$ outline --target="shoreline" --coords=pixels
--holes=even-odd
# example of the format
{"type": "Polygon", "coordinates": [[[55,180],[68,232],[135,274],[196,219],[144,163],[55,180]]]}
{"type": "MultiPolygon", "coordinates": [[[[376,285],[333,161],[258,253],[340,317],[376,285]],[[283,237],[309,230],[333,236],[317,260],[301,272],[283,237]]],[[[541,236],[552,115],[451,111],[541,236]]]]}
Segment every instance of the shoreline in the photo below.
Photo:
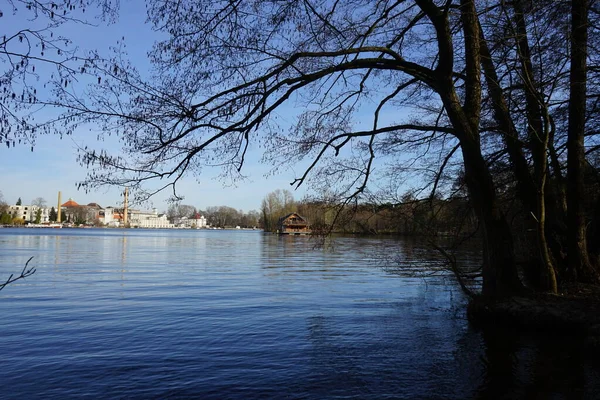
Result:
{"type": "Polygon", "coordinates": [[[82,225],[78,226],[58,225],[42,225],[30,224],[28,225],[22,225],[18,226],[12,225],[0,225],[0,228],[29,229],[100,229],[106,229],[110,230],[114,229],[155,230],[159,229],[166,230],[204,230],[208,231],[217,230],[250,231],[263,231],[262,229],[244,228],[213,228],[209,227],[205,228],[196,228],[182,227],[162,228],[140,227],[121,227],[99,226],[86,226],[82,225]]]}
{"type": "Polygon", "coordinates": [[[490,300],[479,297],[472,299],[467,306],[467,313],[469,321],[476,327],[489,327],[493,328],[499,326],[512,328],[518,331],[529,332],[539,335],[544,334],[559,335],[579,337],[590,352],[600,355],[600,286],[577,284],[567,285],[558,295],[534,293],[509,297],[504,299],[490,300]]]}

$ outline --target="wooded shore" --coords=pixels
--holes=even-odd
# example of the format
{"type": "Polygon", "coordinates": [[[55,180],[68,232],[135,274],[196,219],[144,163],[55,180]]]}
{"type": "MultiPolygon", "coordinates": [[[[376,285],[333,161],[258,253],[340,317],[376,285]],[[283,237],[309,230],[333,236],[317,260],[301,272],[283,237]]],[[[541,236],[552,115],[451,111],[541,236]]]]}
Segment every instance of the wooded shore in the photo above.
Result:
{"type": "Polygon", "coordinates": [[[471,300],[468,307],[468,317],[473,324],[480,327],[509,326],[519,331],[530,332],[540,335],[565,335],[582,341],[586,350],[600,355],[600,287],[594,285],[576,284],[566,285],[558,294],[550,294],[530,292],[501,299],[489,300],[482,297],[477,297],[471,300]]]}

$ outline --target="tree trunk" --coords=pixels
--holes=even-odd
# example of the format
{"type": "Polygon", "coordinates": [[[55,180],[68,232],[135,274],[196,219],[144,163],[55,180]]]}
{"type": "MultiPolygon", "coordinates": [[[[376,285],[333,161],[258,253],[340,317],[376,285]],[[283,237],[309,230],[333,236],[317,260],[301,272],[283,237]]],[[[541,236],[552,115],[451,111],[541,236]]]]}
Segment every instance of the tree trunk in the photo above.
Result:
{"type": "Polygon", "coordinates": [[[584,188],[584,175],[585,164],[584,141],[587,80],[586,70],[587,66],[586,58],[587,54],[588,26],[588,0],[572,0],[572,9],[571,44],[572,51],[571,58],[570,85],[569,120],[567,147],[568,152],[567,181],[568,231],[568,271],[571,278],[583,282],[600,282],[598,272],[591,264],[587,250],[585,217],[583,204],[584,188]]]}
{"type": "Polygon", "coordinates": [[[465,177],[472,205],[479,219],[482,228],[484,261],[483,268],[483,281],[482,294],[486,297],[501,297],[508,296],[522,291],[522,285],[518,277],[515,260],[512,234],[509,226],[499,206],[491,174],[482,154],[478,143],[468,139],[461,141],[465,170],[465,177]]]}
{"type": "Polygon", "coordinates": [[[523,152],[519,137],[501,88],[498,82],[499,79],[491,55],[489,48],[482,34],[481,52],[482,65],[486,83],[490,96],[494,113],[494,117],[502,134],[502,138],[505,144],[516,180],[517,193],[522,204],[526,211],[534,211],[536,207],[536,201],[535,184],[530,172],[528,163],[523,152]]]}
{"type": "Polygon", "coordinates": [[[545,199],[548,170],[548,162],[547,151],[550,132],[550,122],[547,107],[539,91],[536,79],[533,70],[533,65],[531,59],[531,51],[528,40],[528,35],[524,12],[520,0],[512,2],[515,12],[515,20],[518,56],[521,64],[521,78],[523,82],[526,104],[526,113],[528,125],[528,136],[532,155],[536,196],[535,206],[530,210],[536,223],[538,255],[541,261],[540,278],[540,289],[556,293],[557,286],[555,269],[548,248],[548,243],[546,239],[546,214],[545,199]]]}
{"type": "MultiPolygon", "coordinates": [[[[530,171],[528,162],[524,155],[521,142],[501,87],[494,63],[487,43],[480,27],[481,43],[481,59],[485,80],[492,103],[493,115],[497,123],[511,163],[512,170],[516,180],[516,191],[523,208],[524,218],[528,225],[538,224],[530,218],[537,213],[537,198],[536,185],[530,171]]],[[[525,274],[529,279],[530,283],[539,286],[540,271],[539,262],[536,256],[535,260],[527,260],[525,268],[525,274]]],[[[540,242],[528,240],[527,248],[537,249],[536,253],[540,253],[540,242]]]]}
{"type": "Polygon", "coordinates": [[[486,297],[502,297],[512,295],[522,288],[516,269],[512,237],[509,226],[500,209],[491,173],[482,153],[479,132],[481,101],[481,49],[479,25],[475,4],[472,0],[461,0],[460,10],[465,40],[465,96],[464,107],[460,102],[454,86],[452,71],[453,59],[452,41],[447,16],[441,17],[437,14],[436,27],[440,49],[439,65],[436,69],[439,93],[449,118],[456,131],[456,136],[460,141],[465,172],[465,178],[471,202],[482,228],[484,261],[482,294],[486,297]]]}
{"type": "Polygon", "coordinates": [[[598,198],[595,204],[595,208],[592,220],[589,225],[587,231],[588,246],[589,250],[589,256],[591,260],[592,265],[600,266],[600,198],[598,198]]]}
{"type": "Polygon", "coordinates": [[[492,176],[483,156],[478,131],[478,119],[465,113],[465,108],[461,107],[456,92],[453,89],[439,93],[445,106],[450,120],[457,132],[461,147],[465,172],[465,178],[471,204],[479,220],[482,231],[483,245],[483,281],[482,292],[483,296],[491,298],[508,296],[522,291],[522,285],[517,273],[512,235],[507,221],[500,208],[492,176]]]}

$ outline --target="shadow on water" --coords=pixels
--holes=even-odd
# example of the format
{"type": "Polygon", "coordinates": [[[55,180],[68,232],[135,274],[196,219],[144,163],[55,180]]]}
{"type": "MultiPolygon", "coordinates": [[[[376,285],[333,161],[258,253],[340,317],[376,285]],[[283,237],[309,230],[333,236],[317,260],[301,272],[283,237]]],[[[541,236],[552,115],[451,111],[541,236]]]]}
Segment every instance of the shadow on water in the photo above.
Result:
{"type": "MultiPolygon", "coordinates": [[[[12,270],[8,258],[36,252],[40,274],[3,292],[0,310],[4,318],[0,340],[4,362],[0,364],[0,375],[7,389],[0,398],[174,398],[255,399],[261,398],[446,399],[595,399],[600,391],[600,365],[586,351],[580,337],[527,334],[502,326],[472,327],[465,317],[466,300],[451,278],[440,275],[419,279],[405,271],[431,271],[444,260],[423,241],[386,238],[338,237],[331,247],[319,248],[309,237],[282,237],[249,232],[108,231],[47,233],[9,230],[0,234],[0,272],[12,270]],[[398,268],[383,268],[380,255],[396,257],[398,268]]],[[[460,256],[468,262],[478,263],[478,252],[467,250],[460,256]]]]}
{"type": "Polygon", "coordinates": [[[586,352],[583,339],[579,336],[559,335],[552,335],[540,333],[520,333],[505,327],[487,327],[481,330],[484,348],[485,373],[477,394],[478,399],[590,399],[597,398],[600,388],[600,371],[598,363],[586,352]]]}
{"type": "MultiPolygon", "coordinates": [[[[419,270],[425,272],[420,293],[397,305],[389,315],[353,316],[314,315],[306,320],[310,351],[310,369],[302,383],[296,383],[292,392],[311,393],[318,396],[345,397],[350,391],[355,398],[542,399],[595,399],[600,391],[600,364],[587,354],[581,337],[549,334],[542,332],[524,332],[505,326],[471,327],[462,311],[465,301],[451,276],[439,274],[427,279],[427,273],[445,260],[423,240],[393,240],[388,238],[376,243],[366,240],[359,242],[343,238],[325,251],[335,254],[346,251],[361,252],[390,274],[402,277],[416,277],[419,270]],[[386,263],[393,259],[394,265],[379,263],[383,259],[386,263]]],[[[313,251],[313,243],[305,238],[281,238],[280,253],[271,254],[271,268],[293,269],[295,254],[313,251]]],[[[458,255],[464,263],[475,265],[481,262],[476,243],[458,255]]],[[[332,266],[340,267],[338,259],[332,266]]]]}
{"type": "Polygon", "coordinates": [[[438,331],[435,326],[417,326],[408,338],[400,329],[394,334],[388,333],[379,338],[377,331],[373,337],[364,337],[364,341],[346,341],[340,324],[331,318],[317,316],[307,319],[307,329],[312,348],[310,352],[311,369],[302,385],[293,390],[318,396],[346,397],[351,393],[351,398],[462,399],[594,399],[598,397],[600,377],[598,365],[586,355],[580,337],[544,337],[519,334],[512,330],[499,328],[479,330],[468,328],[455,341],[451,332],[438,331]]]}

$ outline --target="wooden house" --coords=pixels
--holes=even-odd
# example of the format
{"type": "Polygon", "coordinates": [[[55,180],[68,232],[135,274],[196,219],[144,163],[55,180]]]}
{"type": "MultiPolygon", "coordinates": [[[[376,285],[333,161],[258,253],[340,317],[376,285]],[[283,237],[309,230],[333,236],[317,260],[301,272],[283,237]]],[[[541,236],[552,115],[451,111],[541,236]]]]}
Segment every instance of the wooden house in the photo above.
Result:
{"type": "Polygon", "coordinates": [[[307,220],[296,213],[291,213],[283,217],[279,218],[278,225],[277,233],[282,234],[299,235],[310,234],[311,230],[307,220]]]}

